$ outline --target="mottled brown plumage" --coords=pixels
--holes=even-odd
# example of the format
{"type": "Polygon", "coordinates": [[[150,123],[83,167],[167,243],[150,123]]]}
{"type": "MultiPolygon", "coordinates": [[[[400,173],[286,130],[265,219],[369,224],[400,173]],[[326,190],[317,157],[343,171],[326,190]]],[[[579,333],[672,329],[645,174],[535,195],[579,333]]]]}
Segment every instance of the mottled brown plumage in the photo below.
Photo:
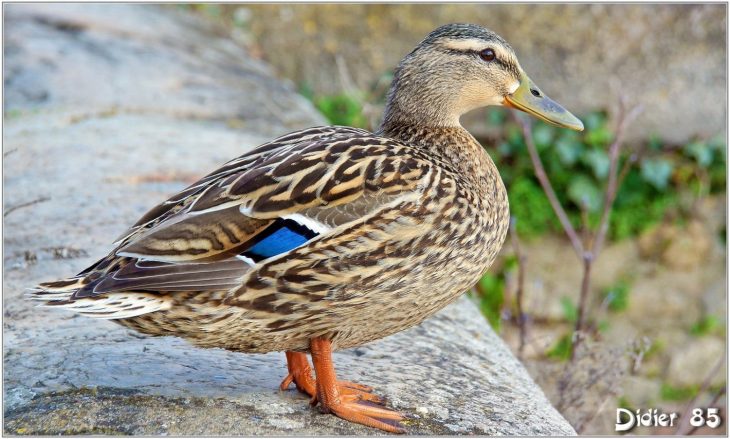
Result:
{"type": "MultiPolygon", "coordinates": [[[[403,60],[396,71],[383,124],[377,133],[346,127],[318,127],[287,134],[233,160],[151,210],[118,240],[110,254],[72,279],[42,284],[32,295],[49,305],[68,308],[86,315],[110,319],[146,334],[180,336],[199,346],[246,352],[288,351],[290,375],[286,381],[319,398],[324,410],[353,421],[398,432],[398,416],[356,405],[359,399],[374,401],[377,397],[337,382],[328,356],[330,350],[357,346],[414,326],[456,299],[480,278],[498,254],[507,232],[509,213],[506,192],[494,163],[476,140],[459,123],[460,115],[478,106],[509,104],[526,79],[511,48],[494,33],[474,25],[448,25],[434,31],[403,60]],[[312,352],[317,372],[316,390],[306,360],[294,352],[312,352]],[[493,61],[481,53],[487,48],[497,54],[493,61]]],[[[513,104],[540,113],[523,100],[513,104]]]]}

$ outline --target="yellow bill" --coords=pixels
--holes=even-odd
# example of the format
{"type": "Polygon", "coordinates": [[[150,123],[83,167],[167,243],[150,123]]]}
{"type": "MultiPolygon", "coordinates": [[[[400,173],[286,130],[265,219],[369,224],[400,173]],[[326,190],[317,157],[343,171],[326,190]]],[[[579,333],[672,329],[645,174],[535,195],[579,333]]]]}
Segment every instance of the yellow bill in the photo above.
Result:
{"type": "Polygon", "coordinates": [[[583,123],[576,117],[559,104],[548,97],[538,88],[526,74],[522,73],[522,76],[519,87],[511,94],[505,97],[504,105],[513,108],[520,110],[554,125],[579,131],[584,129],[583,123]]]}

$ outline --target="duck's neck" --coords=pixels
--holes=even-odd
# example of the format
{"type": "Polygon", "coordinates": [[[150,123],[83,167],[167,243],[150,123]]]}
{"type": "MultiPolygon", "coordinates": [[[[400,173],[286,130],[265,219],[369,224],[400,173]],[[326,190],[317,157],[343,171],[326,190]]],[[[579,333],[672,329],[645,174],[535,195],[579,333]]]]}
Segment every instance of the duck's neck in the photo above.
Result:
{"type": "Polygon", "coordinates": [[[402,87],[396,80],[393,85],[389,94],[382,123],[376,133],[388,137],[398,139],[405,142],[417,143],[424,138],[433,141],[441,135],[450,135],[454,133],[469,133],[460,125],[459,116],[448,110],[451,107],[434,96],[424,98],[424,102],[428,102],[428,105],[417,105],[410,99],[404,99],[402,87]]]}
{"type": "Polygon", "coordinates": [[[441,158],[466,175],[482,175],[485,168],[494,166],[483,148],[467,130],[460,125],[459,118],[467,109],[461,108],[454,100],[453,96],[427,81],[421,80],[415,74],[404,74],[403,64],[397,70],[388,95],[384,118],[376,134],[396,139],[424,150],[433,158],[441,158]]]}
{"type": "Polygon", "coordinates": [[[459,121],[459,116],[450,111],[451,106],[445,102],[432,102],[435,100],[426,98],[424,102],[428,102],[428,105],[419,106],[399,101],[396,97],[389,99],[379,131],[385,133],[393,131],[399,131],[401,127],[408,126],[435,128],[454,128],[463,129],[459,121]]]}
{"type": "Polygon", "coordinates": [[[395,139],[423,150],[432,158],[450,164],[447,166],[457,172],[467,180],[473,179],[478,180],[489,171],[493,171],[497,175],[494,165],[490,157],[476,139],[464,128],[460,125],[456,126],[427,126],[419,124],[401,122],[396,124],[382,124],[377,134],[383,136],[395,139]]]}
{"type": "Polygon", "coordinates": [[[450,92],[441,82],[433,81],[432,77],[421,69],[412,67],[420,61],[408,56],[401,62],[394,73],[394,77],[387,95],[386,107],[380,131],[385,133],[396,130],[400,127],[409,125],[438,128],[461,128],[459,121],[460,116],[464,111],[460,106],[456,93],[450,92]]]}

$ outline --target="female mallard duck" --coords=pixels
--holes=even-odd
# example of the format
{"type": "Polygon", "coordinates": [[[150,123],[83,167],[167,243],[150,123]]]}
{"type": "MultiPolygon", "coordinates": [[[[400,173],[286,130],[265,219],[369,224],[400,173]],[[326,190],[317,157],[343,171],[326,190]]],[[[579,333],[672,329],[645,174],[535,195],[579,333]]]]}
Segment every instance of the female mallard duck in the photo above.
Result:
{"type": "Polygon", "coordinates": [[[71,279],[41,284],[32,294],[36,299],[89,316],[110,319],[146,334],[180,336],[199,346],[246,352],[286,351],[289,373],[280,387],[292,384],[318,401],[323,411],[354,422],[401,433],[401,415],[382,406],[367,386],[337,381],[331,358],[332,350],[361,345],[416,325],[451,302],[474,284],[494,260],[505,238],[509,217],[507,194],[494,163],[480,145],[459,123],[460,115],[479,107],[505,104],[560,126],[581,130],[581,122],[539,90],[521,68],[511,47],[499,35],[477,25],[451,24],[436,29],[402,60],[396,71],[382,124],[377,133],[341,126],[311,128],[284,135],[233,160],[149,211],[116,242],[113,252],[71,279]],[[311,352],[316,379],[312,374],[305,352],[311,352]]]}

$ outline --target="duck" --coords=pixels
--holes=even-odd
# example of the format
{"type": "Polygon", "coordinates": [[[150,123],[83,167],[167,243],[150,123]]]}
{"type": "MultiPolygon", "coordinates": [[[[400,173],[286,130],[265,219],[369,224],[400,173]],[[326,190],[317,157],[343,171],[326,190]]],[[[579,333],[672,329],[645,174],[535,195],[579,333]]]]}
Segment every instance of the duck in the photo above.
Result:
{"type": "Polygon", "coordinates": [[[381,124],[375,132],[344,126],[313,127],[285,134],[230,161],[148,211],[113,243],[110,253],[75,276],[38,285],[28,294],[44,306],[68,310],[94,318],[105,319],[150,336],[178,336],[202,348],[220,348],[243,353],[285,352],[288,373],[281,384],[282,391],[292,386],[311,397],[311,404],[342,419],[393,433],[404,433],[404,415],[392,409],[366,385],[337,379],[331,352],[362,345],[413,327],[449,304],[473,286],[494,261],[503,244],[509,225],[509,200],[498,170],[483,146],[460,124],[460,116],[474,109],[489,106],[511,107],[563,128],[583,130],[581,121],[542,92],[523,70],[511,46],[497,34],[477,24],[446,24],[429,33],[396,67],[381,124]]]}

